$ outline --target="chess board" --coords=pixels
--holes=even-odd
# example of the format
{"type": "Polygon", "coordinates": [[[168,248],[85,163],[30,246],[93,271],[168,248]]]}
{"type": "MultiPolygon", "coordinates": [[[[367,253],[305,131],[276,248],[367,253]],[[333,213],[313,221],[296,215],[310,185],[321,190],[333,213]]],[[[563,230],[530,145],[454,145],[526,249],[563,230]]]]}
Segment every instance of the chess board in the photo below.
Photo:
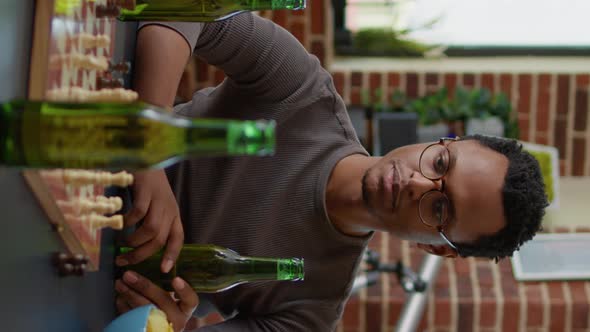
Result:
{"type": "MultiPolygon", "coordinates": [[[[122,87],[122,77],[114,77],[125,71],[125,65],[113,60],[116,19],[107,15],[97,15],[99,10],[109,7],[106,0],[36,0],[34,19],[34,29],[29,77],[28,98],[32,100],[54,100],[78,102],[123,101],[133,101],[138,95],[122,87]]],[[[62,239],[71,254],[82,254],[89,260],[87,271],[99,270],[101,235],[101,230],[105,227],[119,229],[123,227],[122,216],[115,213],[120,209],[121,201],[104,197],[105,188],[110,185],[129,186],[132,182],[131,174],[124,173],[116,175],[97,171],[58,170],[24,171],[23,176],[45,211],[49,221],[62,239]]]]}

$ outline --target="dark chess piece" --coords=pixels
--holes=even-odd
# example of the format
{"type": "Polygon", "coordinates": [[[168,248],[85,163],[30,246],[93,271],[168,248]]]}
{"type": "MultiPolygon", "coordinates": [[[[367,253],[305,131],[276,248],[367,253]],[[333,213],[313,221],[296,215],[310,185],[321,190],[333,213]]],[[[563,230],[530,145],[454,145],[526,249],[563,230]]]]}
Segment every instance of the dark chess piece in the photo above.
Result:
{"type": "Polygon", "coordinates": [[[74,275],[79,276],[83,276],[86,270],[87,265],[89,261],[88,257],[81,254],[74,254],[72,255],[61,252],[56,252],[52,254],[52,263],[57,270],[59,276],[63,277],[68,276],[74,275]]]}
{"type": "Polygon", "coordinates": [[[109,79],[102,77],[97,77],[96,82],[96,87],[98,90],[108,88],[112,88],[110,89],[117,88],[121,88],[125,85],[123,79],[119,78],[115,79],[109,79]]]}
{"type": "Polygon", "coordinates": [[[95,14],[97,18],[114,18],[120,15],[120,7],[116,5],[109,4],[107,5],[97,5],[95,8],[95,14]]]}
{"type": "Polygon", "coordinates": [[[109,68],[106,70],[109,72],[120,72],[123,74],[127,74],[130,70],[131,66],[130,62],[126,61],[118,63],[113,63],[109,61],[109,68]]]}
{"type": "Polygon", "coordinates": [[[135,0],[109,0],[107,1],[108,5],[119,6],[117,7],[124,8],[129,10],[133,10],[135,7],[135,0]]]}

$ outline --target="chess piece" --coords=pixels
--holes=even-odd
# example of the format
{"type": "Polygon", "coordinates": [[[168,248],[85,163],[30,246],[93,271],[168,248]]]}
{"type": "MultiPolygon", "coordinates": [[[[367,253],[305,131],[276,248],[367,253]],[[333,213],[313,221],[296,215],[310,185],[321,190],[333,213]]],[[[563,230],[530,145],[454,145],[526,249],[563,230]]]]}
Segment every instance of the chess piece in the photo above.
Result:
{"type": "Polygon", "coordinates": [[[96,229],[109,228],[117,230],[123,229],[123,215],[116,215],[109,217],[99,215],[95,214],[92,214],[88,216],[82,216],[81,218],[82,222],[86,222],[90,224],[91,228],[96,229]]]}
{"type": "Polygon", "coordinates": [[[133,176],[127,172],[123,171],[116,173],[112,173],[101,171],[70,170],[65,170],[63,173],[63,180],[66,184],[70,184],[76,186],[90,185],[92,184],[97,185],[110,186],[112,185],[122,187],[127,187],[133,183],[133,176]]]}
{"type": "Polygon", "coordinates": [[[107,0],[107,4],[110,5],[118,6],[118,7],[126,9],[131,10],[135,9],[136,1],[134,0],[107,0]]]}
{"type": "Polygon", "coordinates": [[[120,72],[121,74],[125,74],[129,73],[131,66],[130,62],[126,61],[117,63],[113,63],[109,61],[107,71],[112,72],[120,72]]]}
{"type": "Polygon", "coordinates": [[[75,254],[71,255],[61,252],[53,252],[51,259],[52,265],[57,269],[58,275],[62,277],[74,275],[78,276],[82,276],[85,272],[89,261],[89,258],[81,254],[75,254]]]}
{"type": "Polygon", "coordinates": [[[96,5],[95,10],[95,14],[97,18],[116,18],[120,13],[120,7],[116,5],[110,4],[106,4],[108,5],[96,5]]]}
{"type": "Polygon", "coordinates": [[[96,89],[101,90],[101,89],[110,88],[123,88],[124,84],[124,83],[123,79],[119,78],[115,79],[109,79],[102,77],[97,77],[96,80],[96,89]]]}
{"type": "Polygon", "coordinates": [[[58,200],[57,203],[60,208],[65,209],[69,209],[79,214],[87,214],[91,213],[104,214],[112,214],[122,209],[122,199],[118,197],[110,197],[98,196],[105,199],[98,199],[98,197],[94,200],[86,199],[82,198],[75,200],[63,201],[65,200],[58,200]]]}
{"type": "Polygon", "coordinates": [[[99,48],[108,48],[111,44],[111,37],[105,34],[95,35],[89,33],[83,32],[78,34],[77,34],[70,38],[69,39],[70,42],[75,44],[84,49],[99,48]]]}
{"type": "Polygon", "coordinates": [[[53,69],[58,69],[64,66],[79,68],[89,70],[102,70],[100,71],[108,70],[109,66],[109,63],[106,57],[102,56],[96,56],[88,54],[84,54],[73,52],[74,53],[62,54],[57,54],[50,57],[49,62],[49,67],[53,69]]]}

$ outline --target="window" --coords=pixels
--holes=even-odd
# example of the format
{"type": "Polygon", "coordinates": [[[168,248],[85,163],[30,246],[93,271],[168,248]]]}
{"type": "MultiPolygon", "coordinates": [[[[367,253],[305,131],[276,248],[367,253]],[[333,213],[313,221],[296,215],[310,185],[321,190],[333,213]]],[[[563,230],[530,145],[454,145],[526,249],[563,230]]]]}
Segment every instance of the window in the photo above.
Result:
{"type": "Polygon", "coordinates": [[[430,47],[442,46],[446,55],[511,55],[528,54],[565,55],[590,55],[590,21],[586,17],[590,10],[590,1],[586,0],[333,0],[335,9],[335,41],[337,53],[344,54],[358,54],[367,53],[367,33],[377,34],[377,30],[395,33],[394,39],[382,35],[373,37],[376,41],[393,40],[410,41],[430,47]],[[359,49],[359,45],[365,49],[359,49]]]}

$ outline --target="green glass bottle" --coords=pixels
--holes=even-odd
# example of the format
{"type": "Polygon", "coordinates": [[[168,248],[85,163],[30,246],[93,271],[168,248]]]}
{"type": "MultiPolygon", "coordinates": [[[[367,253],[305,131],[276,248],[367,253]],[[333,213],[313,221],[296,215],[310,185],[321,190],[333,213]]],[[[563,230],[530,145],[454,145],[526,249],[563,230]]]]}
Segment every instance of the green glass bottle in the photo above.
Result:
{"type": "Polygon", "coordinates": [[[123,169],[129,170],[165,167],[182,159],[193,157],[211,156],[266,155],[274,153],[275,137],[275,122],[262,120],[245,121],[201,118],[185,118],[163,109],[140,102],[132,103],[73,103],[30,101],[15,101],[0,105],[0,165],[12,167],[35,168],[123,169]]]}
{"type": "Polygon", "coordinates": [[[293,10],[300,10],[305,8],[306,4],[305,0],[136,0],[130,5],[127,3],[134,0],[123,0],[126,4],[125,8],[121,8],[118,18],[123,21],[183,21],[206,22],[219,21],[245,11],[272,10],[286,9],[293,10]]]}
{"type": "MultiPolygon", "coordinates": [[[[243,283],[257,281],[298,281],[304,279],[304,260],[297,258],[270,258],[242,256],[232,250],[215,245],[201,244],[185,244],[182,249],[174,267],[169,273],[162,273],[160,267],[162,258],[161,253],[157,254],[138,264],[126,266],[125,270],[132,270],[146,277],[159,286],[168,291],[174,291],[171,283],[174,277],[179,276],[189,283],[195,291],[209,293],[223,291],[243,283]]],[[[132,248],[120,247],[119,253],[129,252],[132,248]]]]}

